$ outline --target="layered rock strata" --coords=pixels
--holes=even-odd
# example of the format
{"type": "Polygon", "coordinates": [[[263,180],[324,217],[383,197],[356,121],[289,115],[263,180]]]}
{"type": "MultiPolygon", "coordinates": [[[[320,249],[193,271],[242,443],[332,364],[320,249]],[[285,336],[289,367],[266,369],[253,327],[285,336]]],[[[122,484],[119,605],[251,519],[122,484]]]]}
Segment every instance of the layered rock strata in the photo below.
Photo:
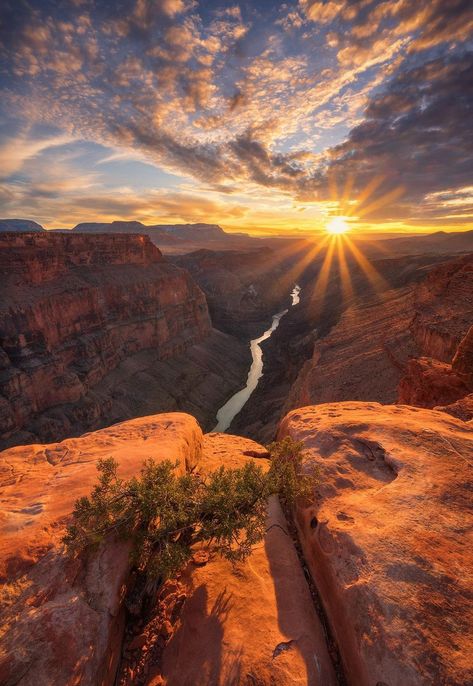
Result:
{"type": "Polygon", "coordinates": [[[173,262],[189,271],[206,295],[212,320],[219,329],[228,333],[248,339],[260,335],[271,320],[272,315],[289,305],[289,294],[295,283],[294,273],[287,262],[290,251],[283,249],[279,252],[268,247],[254,249],[225,251],[199,250],[185,255],[173,257],[173,262]]]}
{"type": "Polygon", "coordinates": [[[0,438],[15,443],[36,438],[50,440],[97,427],[123,417],[112,413],[113,399],[100,393],[100,383],[123,362],[143,350],[153,350],[155,360],[162,361],[181,356],[192,346],[201,342],[211,334],[211,324],[204,295],[187,272],[167,263],[148,237],[136,235],[114,235],[44,234],[1,234],[0,241],[1,303],[0,308],[0,438]]]}
{"type": "Polygon", "coordinates": [[[452,403],[471,393],[473,334],[470,329],[473,318],[473,254],[434,267],[420,283],[357,299],[343,313],[339,321],[327,334],[316,341],[312,358],[305,363],[292,387],[285,406],[286,410],[305,405],[354,399],[387,403],[396,402],[431,408],[452,403]]]}

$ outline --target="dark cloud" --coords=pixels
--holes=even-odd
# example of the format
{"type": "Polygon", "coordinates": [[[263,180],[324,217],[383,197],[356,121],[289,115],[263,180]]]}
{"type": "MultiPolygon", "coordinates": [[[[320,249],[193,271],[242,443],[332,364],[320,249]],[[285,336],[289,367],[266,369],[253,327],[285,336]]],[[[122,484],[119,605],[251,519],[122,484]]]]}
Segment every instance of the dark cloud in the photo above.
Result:
{"type": "Polygon", "coordinates": [[[359,189],[375,177],[384,176],[391,187],[402,185],[405,189],[403,202],[419,203],[426,194],[453,188],[460,188],[471,184],[473,176],[473,52],[461,54],[429,61],[421,66],[399,73],[377,97],[373,98],[366,109],[364,122],[351,131],[347,141],[331,150],[330,171],[343,177],[352,174],[359,189]]]}

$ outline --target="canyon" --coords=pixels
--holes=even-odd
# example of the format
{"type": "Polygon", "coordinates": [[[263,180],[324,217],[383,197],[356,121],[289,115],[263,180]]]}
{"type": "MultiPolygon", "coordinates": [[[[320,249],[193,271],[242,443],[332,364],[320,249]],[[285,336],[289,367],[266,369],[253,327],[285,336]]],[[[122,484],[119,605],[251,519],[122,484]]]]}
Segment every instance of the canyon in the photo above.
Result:
{"type": "MultiPolygon", "coordinates": [[[[86,231],[0,232],[0,494],[0,683],[9,686],[46,686],[51,683],[132,686],[290,686],[296,682],[316,686],[457,686],[473,682],[471,631],[473,625],[471,473],[473,453],[473,253],[413,250],[399,238],[399,254],[386,255],[377,242],[361,254],[335,246],[319,252],[304,241],[164,255],[149,236],[128,231],[97,233],[94,226],[86,231]],[[313,495],[288,513],[274,496],[269,499],[265,539],[238,568],[213,554],[196,555],[179,574],[159,587],[139,617],[128,610],[134,582],[129,543],[112,537],[87,554],[68,555],[61,540],[76,500],[92,491],[100,458],[115,457],[121,478],[139,476],[144,459],[173,460],[176,471],[200,474],[250,463],[268,467],[267,442],[288,437],[303,444],[305,469],[318,475],[313,495]],[[262,378],[226,433],[213,432],[218,409],[243,386],[251,360],[248,341],[266,331],[275,313],[288,309],[262,347],[262,378]],[[291,308],[289,295],[296,283],[302,288],[291,308]]],[[[444,244],[440,235],[430,245],[444,244]]]]}
{"type": "Polygon", "coordinates": [[[80,234],[0,234],[0,271],[2,275],[0,317],[0,434],[3,445],[54,439],[79,434],[141,413],[148,414],[167,409],[186,409],[194,412],[204,424],[211,424],[217,407],[238,385],[247,365],[248,353],[241,342],[212,328],[204,295],[187,272],[167,262],[148,237],[127,235],[99,236],[92,237],[80,234]]]}
{"type": "MultiPolygon", "coordinates": [[[[271,439],[283,415],[291,409],[305,405],[354,399],[387,403],[400,402],[427,407],[447,405],[467,396],[473,390],[468,375],[459,376],[452,367],[453,359],[473,320],[473,255],[409,256],[370,261],[370,276],[358,265],[351,263],[349,293],[336,263],[322,296],[312,271],[301,276],[302,292],[301,305],[289,313],[266,346],[267,364],[262,382],[230,429],[264,442],[271,439]],[[442,368],[442,374],[435,373],[436,382],[443,390],[433,391],[433,382],[427,387],[427,375],[419,373],[420,365],[430,370],[442,368]],[[422,398],[422,384],[426,387],[422,398]]],[[[462,357],[466,366],[470,358],[466,350],[462,357]]]]}

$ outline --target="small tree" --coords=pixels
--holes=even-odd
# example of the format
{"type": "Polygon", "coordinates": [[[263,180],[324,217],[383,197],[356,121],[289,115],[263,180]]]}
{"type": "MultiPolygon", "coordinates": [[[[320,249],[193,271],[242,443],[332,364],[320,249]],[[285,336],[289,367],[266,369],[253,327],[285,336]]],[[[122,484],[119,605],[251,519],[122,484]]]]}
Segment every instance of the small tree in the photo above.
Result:
{"type": "Polygon", "coordinates": [[[267,471],[253,461],[237,469],[220,468],[204,476],[192,473],[177,474],[173,463],[168,460],[158,463],[151,458],[143,464],[140,476],[125,480],[118,476],[116,460],[110,458],[98,461],[99,479],[90,496],[81,498],[76,502],[71,523],[63,540],[71,552],[97,545],[106,537],[112,535],[133,541],[132,560],[137,571],[159,580],[169,578],[191,558],[193,545],[206,542],[212,549],[231,561],[243,560],[250,554],[252,547],[262,539],[265,533],[267,500],[271,494],[278,494],[286,507],[292,507],[297,499],[308,495],[313,490],[314,478],[303,473],[302,444],[287,438],[269,446],[271,461],[267,471]]]}

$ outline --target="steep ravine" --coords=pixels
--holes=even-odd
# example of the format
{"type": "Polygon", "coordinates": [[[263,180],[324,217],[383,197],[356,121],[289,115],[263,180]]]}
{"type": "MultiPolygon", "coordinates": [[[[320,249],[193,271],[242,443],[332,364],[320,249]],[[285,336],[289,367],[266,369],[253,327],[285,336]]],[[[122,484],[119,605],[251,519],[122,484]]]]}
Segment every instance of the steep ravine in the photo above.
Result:
{"type": "Polygon", "coordinates": [[[146,235],[91,235],[42,232],[35,234],[0,234],[0,447],[40,440],[58,440],[135,416],[181,408],[195,414],[206,428],[212,428],[216,410],[228,396],[238,388],[248,366],[249,356],[246,346],[233,337],[212,329],[205,297],[188,272],[168,262],[146,235]]]}
{"type": "Polygon", "coordinates": [[[372,268],[378,276],[374,282],[357,263],[350,263],[351,295],[346,293],[337,262],[333,264],[324,290],[319,285],[320,264],[313,266],[297,281],[302,285],[301,304],[289,311],[272,337],[263,344],[265,370],[257,388],[231,425],[230,432],[248,436],[263,443],[273,440],[279,421],[289,409],[313,403],[353,399],[396,403],[398,396],[397,387],[403,375],[409,355],[419,355],[419,342],[415,332],[415,322],[422,318],[423,326],[430,327],[432,337],[436,331],[458,342],[466,332],[471,310],[471,256],[453,259],[449,256],[414,256],[373,261],[372,268]],[[447,284],[446,276],[452,269],[458,275],[451,281],[451,302],[442,310],[441,304],[447,284]],[[425,292],[425,282],[432,299],[427,303],[420,294],[425,292]],[[430,309],[434,300],[438,311],[430,309]],[[435,282],[440,290],[435,292],[435,282]]]}

